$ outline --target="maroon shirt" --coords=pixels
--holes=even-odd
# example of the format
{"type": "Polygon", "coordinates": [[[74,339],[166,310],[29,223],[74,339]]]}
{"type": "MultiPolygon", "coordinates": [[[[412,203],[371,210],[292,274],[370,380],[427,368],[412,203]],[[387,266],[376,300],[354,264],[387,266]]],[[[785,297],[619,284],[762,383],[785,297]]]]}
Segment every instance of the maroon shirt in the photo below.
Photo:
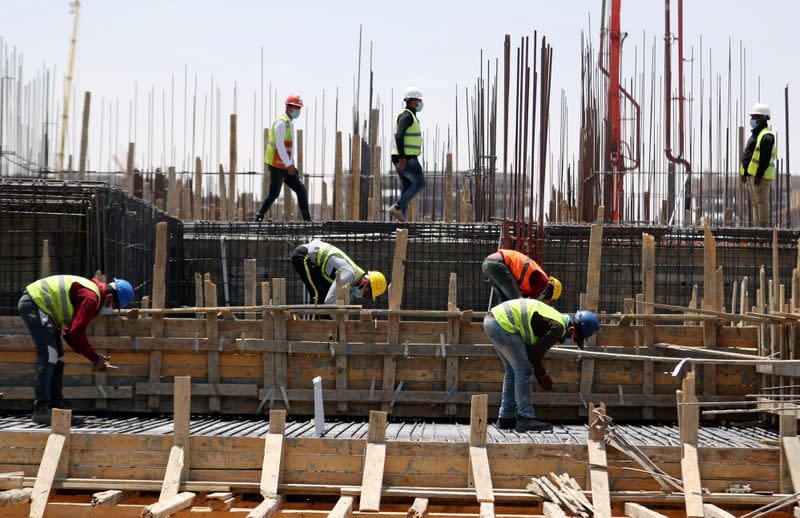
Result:
{"type": "MultiPolygon", "coordinates": [[[[73,307],[73,313],[72,322],[62,327],[62,335],[64,339],[74,350],[94,363],[99,357],[89,342],[86,332],[89,325],[99,313],[101,301],[93,291],[76,282],[72,284],[68,294],[73,307]]],[[[105,289],[105,284],[92,278],[102,294],[105,289]]]]}

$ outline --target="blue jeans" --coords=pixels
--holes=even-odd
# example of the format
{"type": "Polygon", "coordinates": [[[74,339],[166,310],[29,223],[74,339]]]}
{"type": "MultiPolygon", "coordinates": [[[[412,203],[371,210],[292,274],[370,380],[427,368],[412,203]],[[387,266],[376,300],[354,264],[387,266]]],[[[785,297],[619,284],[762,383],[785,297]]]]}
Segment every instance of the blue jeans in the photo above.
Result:
{"type": "Polygon", "coordinates": [[[37,356],[37,362],[34,380],[35,394],[35,406],[42,406],[63,407],[63,393],[64,355],[60,331],[53,319],[36,305],[26,291],[19,300],[18,307],[20,315],[25,322],[33,339],[37,356]]]}
{"type": "Polygon", "coordinates": [[[400,197],[395,204],[395,205],[401,209],[404,215],[407,213],[408,204],[415,195],[425,187],[426,182],[422,168],[417,158],[407,159],[406,168],[401,171],[395,166],[403,189],[400,197]]]}
{"type": "Polygon", "coordinates": [[[528,358],[525,345],[520,335],[511,333],[502,328],[495,319],[487,315],[483,323],[485,333],[491,340],[500,359],[504,366],[505,372],[503,382],[501,403],[499,414],[499,418],[514,418],[519,417],[534,418],[535,415],[531,400],[532,384],[532,366],[528,358]]]}

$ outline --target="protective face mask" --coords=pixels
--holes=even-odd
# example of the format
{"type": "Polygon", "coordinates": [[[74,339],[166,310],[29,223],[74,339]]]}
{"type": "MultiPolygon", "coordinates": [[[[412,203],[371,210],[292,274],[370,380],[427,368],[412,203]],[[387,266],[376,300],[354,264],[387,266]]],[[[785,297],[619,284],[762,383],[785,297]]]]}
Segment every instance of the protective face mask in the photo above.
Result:
{"type": "Polygon", "coordinates": [[[105,306],[101,308],[100,309],[100,314],[103,315],[112,315],[113,313],[113,308],[109,306],[105,306]]]}
{"type": "Polygon", "coordinates": [[[294,120],[295,119],[299,118],[300,114],[301,114],[301,110],[295,109],[290,112],[290,118],[294,120]]]}
{"type": "Polygon", "coordinates": [[[753,130],[754,129],[758,126],[758,121],[755,119],[751,119],[750,122],[750,126],[753,130]]]}
{"type": "Polygon", "coordinates": [[[419,112],[423,110],[424,104],[421,100],[417,105],[415,109],[416,112],[419,112]]]}
{"type": "Polygon", "coordinates": [[[364,291],[363,287],[357,286],[351,288],[351,293],[352,297],[357,298],[362,298],[363,296],[363,291],[364,291]]]}

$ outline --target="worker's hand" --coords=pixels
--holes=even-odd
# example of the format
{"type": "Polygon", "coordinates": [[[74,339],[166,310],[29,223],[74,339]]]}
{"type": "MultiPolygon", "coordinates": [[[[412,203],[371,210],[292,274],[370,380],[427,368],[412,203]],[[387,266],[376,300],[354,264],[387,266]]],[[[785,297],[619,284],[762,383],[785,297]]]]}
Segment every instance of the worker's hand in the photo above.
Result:
{"type": "Polygon", "coordinates": [[[551,391],[554,387],[554,383],[552,379],[547,373],[541,376],[537,376],[537,380],[539,384],[545,391],[551,391]]]}
{"type": "Polygon", "coordinates": [[[406,158],[399,158],[397,164],[397,170],[401,172],[405,170],[407,165],[407,161],[406,158]]]}
{"type": "Polygon", "coordinates": [[[747,183],[747,175],[741,175],[741,179],[742,183],[747,183]]]}
{"type": "Polygon", "coordinates": [[[109,363],[109,357],[102,355],[98,355],[98,357],[93,363],[93,371],[106,372],[109,368],[113,369],[117,369],[109,363]]]}
{"type": "Polygon", "coordinates": [[[754,185],[758,186],[759,185],[761,184],[762,178],[756,176],[754,179],[754,185]]]}
{"type": "Polygon", "coordinates": [[[289,175],[296,175],[298,172],[297,168],[293,165],[292,165],[288,167],[287,171],[289,175]]]}

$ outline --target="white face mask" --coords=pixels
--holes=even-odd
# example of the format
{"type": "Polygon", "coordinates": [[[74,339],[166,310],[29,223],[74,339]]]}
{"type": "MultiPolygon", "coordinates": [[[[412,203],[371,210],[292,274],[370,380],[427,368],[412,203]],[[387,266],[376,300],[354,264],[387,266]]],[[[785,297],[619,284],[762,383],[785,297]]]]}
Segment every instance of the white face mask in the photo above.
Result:
{"type": "Polygon", "coordinates": [[[112,315],[113,313],[113,308],[108,306],[103,306],[105,307],[100,308],[100,314],[103,315],[112,315]]]}

